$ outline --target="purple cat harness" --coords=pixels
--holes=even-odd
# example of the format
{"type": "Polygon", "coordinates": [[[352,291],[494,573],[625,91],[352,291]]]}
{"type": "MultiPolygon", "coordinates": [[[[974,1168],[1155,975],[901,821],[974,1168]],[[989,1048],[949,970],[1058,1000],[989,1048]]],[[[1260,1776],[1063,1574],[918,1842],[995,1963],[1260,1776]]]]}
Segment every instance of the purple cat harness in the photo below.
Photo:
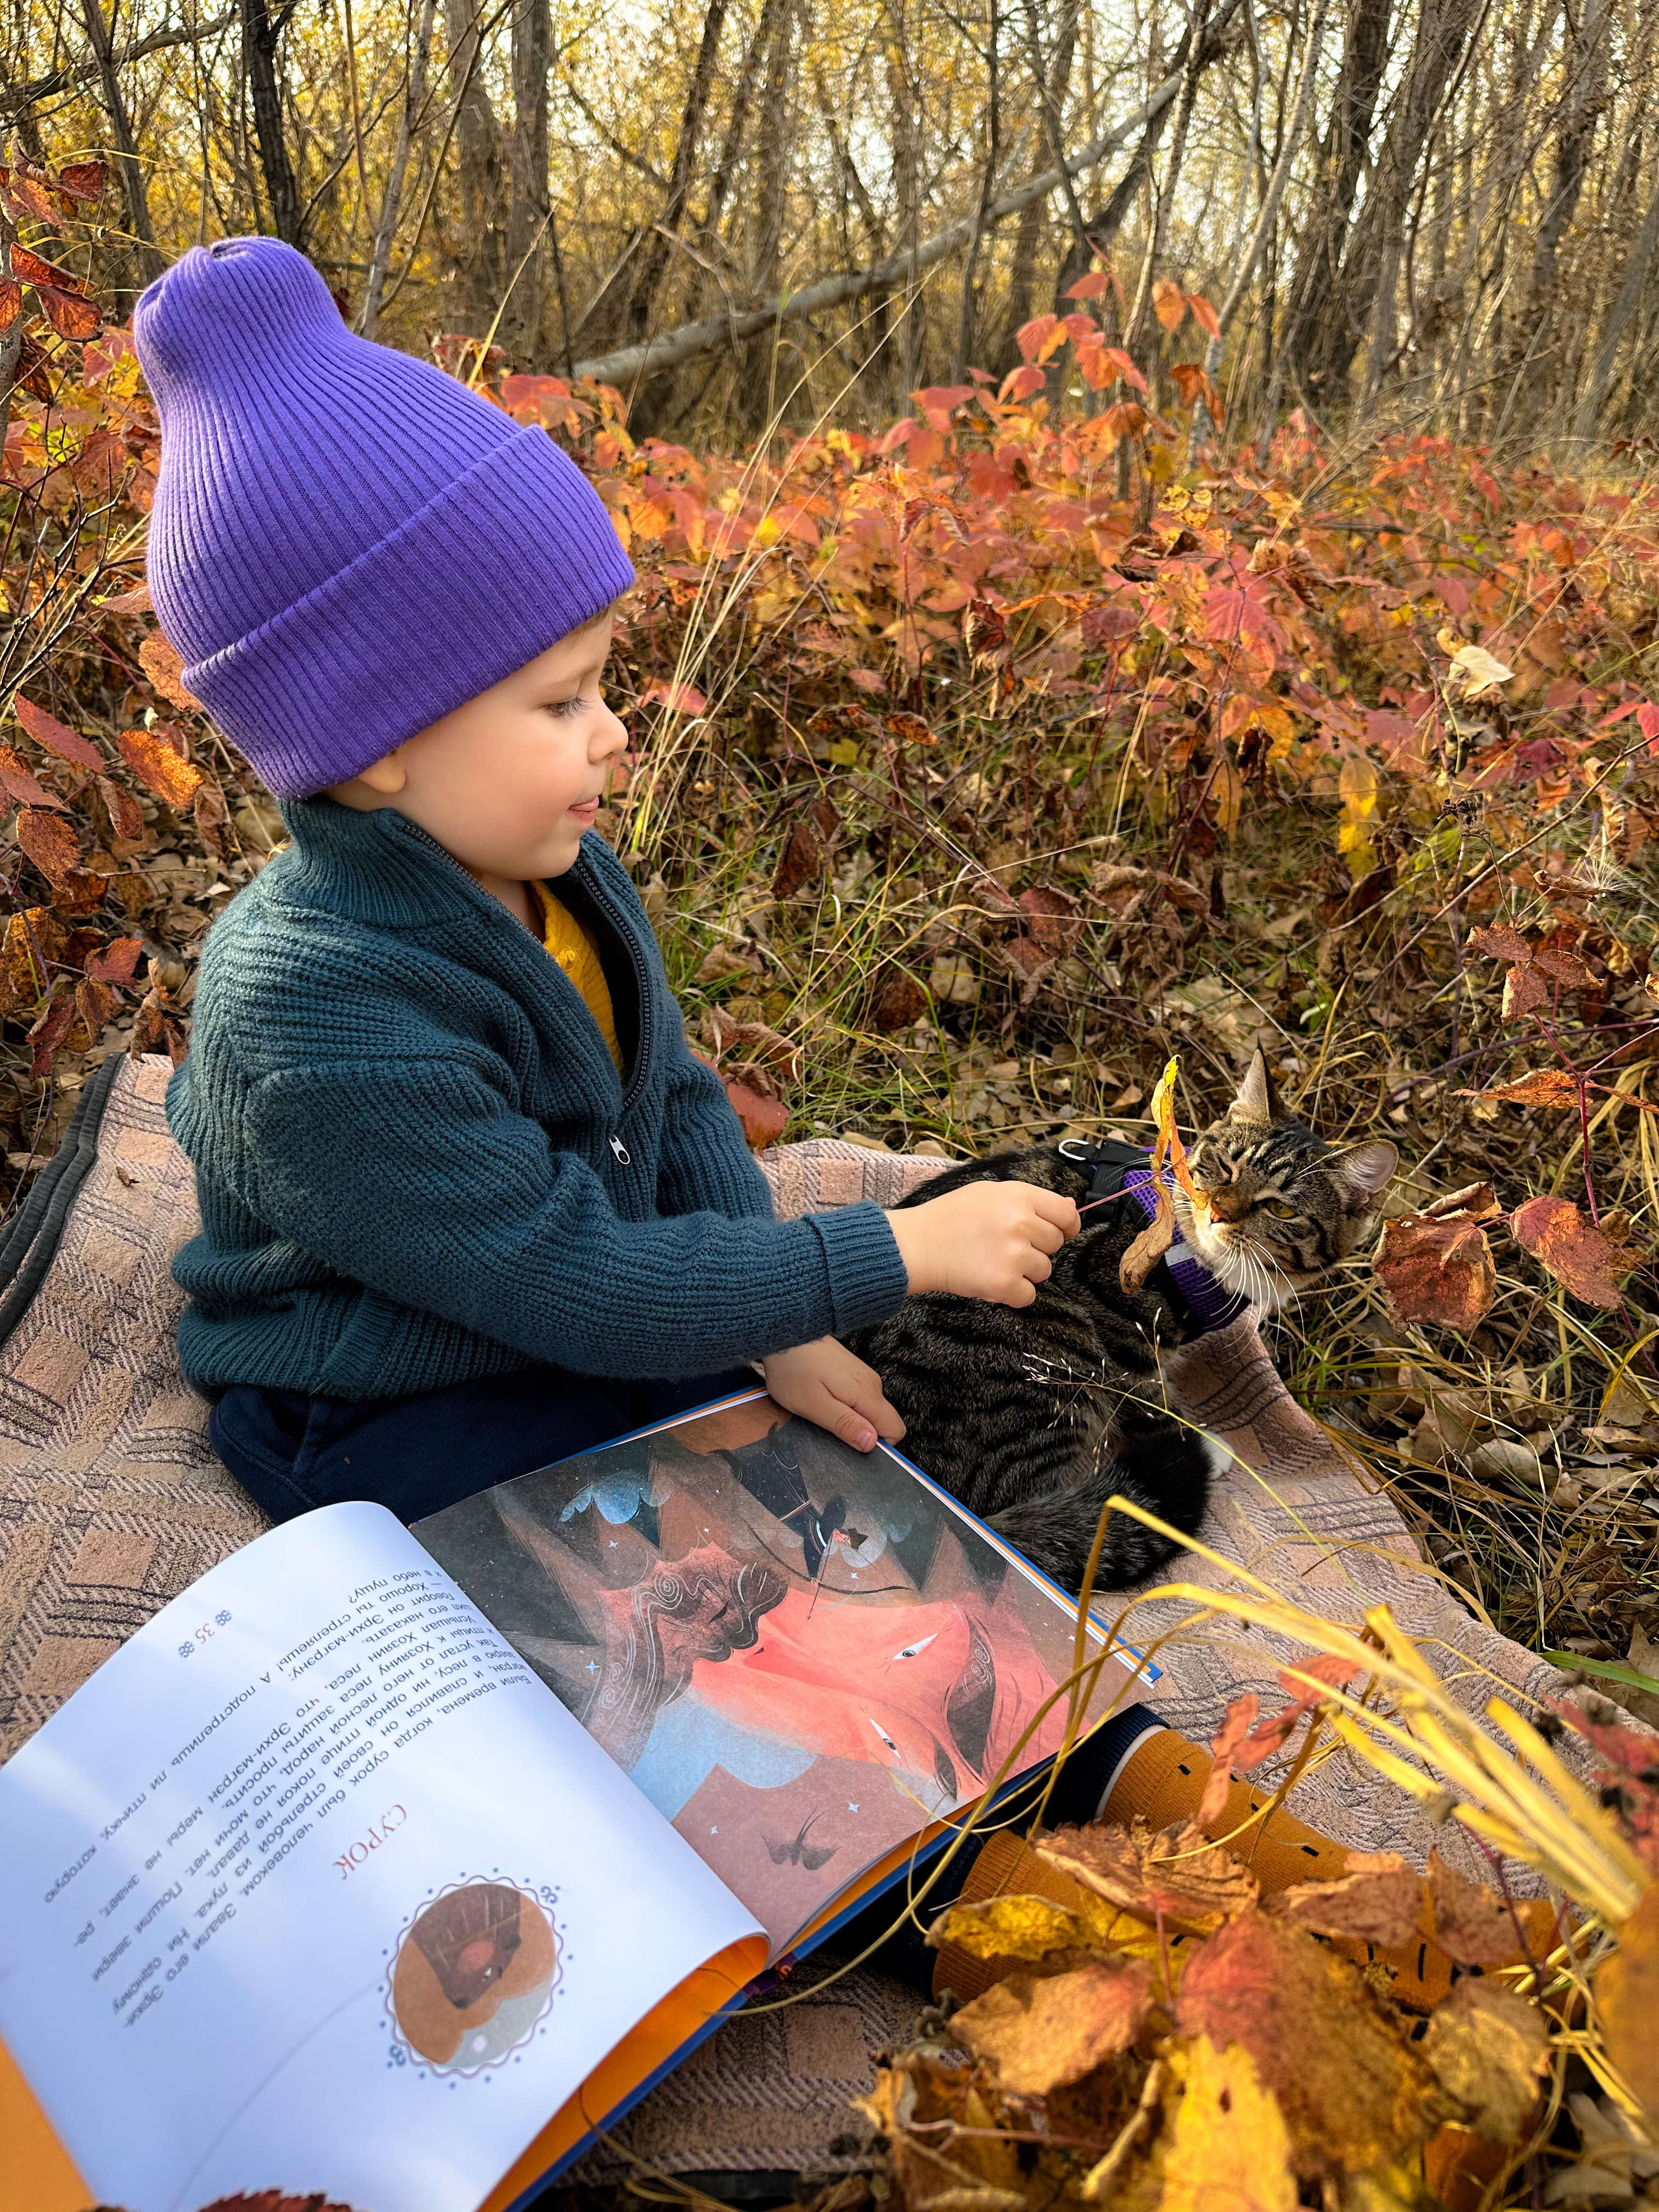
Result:
{"type": "MultiPolygon", "coordinates": [[[[1129,1203],[1137,1206],[1148,1224],[1155,1218],[1157,1202],[1147,1151],[1113,1139],[1095,1146],[1079,1139],[1062,1139],[1058,1150],[1069,1164],[1092,1170],[1093,1180],[1085,1206],[1122,1194],[1129,1203]]],[[[1177,1226],[1174,1241],[1158,1264],[1199,1334],[1210,1334],[1229,1326],[1251,1310],[1249,1299],[1231,1290],[1210,1272],[1183,1239],[1177,1226]]],[[[1162,1178],[1167,1189],[1174,1190],[1173,1174],[1166,1166],[1162,1178]]]]}

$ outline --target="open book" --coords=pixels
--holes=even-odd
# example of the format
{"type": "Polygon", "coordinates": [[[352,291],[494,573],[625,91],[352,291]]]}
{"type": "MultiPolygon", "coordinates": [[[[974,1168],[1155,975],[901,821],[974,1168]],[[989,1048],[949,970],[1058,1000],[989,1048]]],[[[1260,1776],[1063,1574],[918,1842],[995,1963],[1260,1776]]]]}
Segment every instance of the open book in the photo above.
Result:
{"type": "MultiPolygon", "coordinates": [[[[1075,1606],[893,1452],[858,1455],[755,1392],[497,1487],[407,1530],[378,1505],[338,1504],[276,1528],[212,1571],[137,1632],[0,1772],[0,2207],[6,2212],[75,2212],[100,2201],[135,2212],[186,2212],[240,2191],[315,2191],[379,2212],[500,2212],[552,2172],[723,2015],[761,1970],[805,1948],[994,1790],[1050,1759],[1065,1736],[1079,1634],[1075,1606]]],[[[1091,1621],[1081,1642],[1095,1668],[1082,1725],[1139,1695],[1134,1655],[1108,1651],[1091,1621]]]]}

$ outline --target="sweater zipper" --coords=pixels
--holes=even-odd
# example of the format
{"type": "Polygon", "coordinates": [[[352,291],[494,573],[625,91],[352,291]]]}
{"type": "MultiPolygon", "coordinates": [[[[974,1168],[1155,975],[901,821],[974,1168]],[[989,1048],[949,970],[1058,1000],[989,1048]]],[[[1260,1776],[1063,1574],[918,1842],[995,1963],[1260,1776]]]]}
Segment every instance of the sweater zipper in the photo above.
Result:
{"type": "MultiPolygon", "coordinates": [[[[592,879],[586,884],[590,895],[605,911],[626,948],[635,972],[639,1020],[639,1034],[634,1076],[623,1094],[618,1121],[624,1121],[641,1089],[649,1062],[652,1023],[647,971],[631,929],[620,920],[606,890],[592,879]]],[[[418,824],[410,822],[409,828],[477,890],[478,886],[470,874],[439,842],[418,824]]],[[[631,1155],[617,1132],[608,1136],[609,1148],[619,1165],[631,1165],[631,1155]]]]}

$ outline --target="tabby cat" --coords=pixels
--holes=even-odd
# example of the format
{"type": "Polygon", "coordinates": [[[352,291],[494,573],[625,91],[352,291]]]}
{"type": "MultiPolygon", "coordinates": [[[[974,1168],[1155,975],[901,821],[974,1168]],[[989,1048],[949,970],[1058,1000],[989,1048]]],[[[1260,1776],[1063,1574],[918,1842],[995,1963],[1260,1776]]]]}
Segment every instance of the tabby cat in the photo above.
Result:
{"type": "MultiPolygon", "coordinates": [[[[880,1373],[887,1396],[908,1424],[903,1452],[1064,1587],[1079,1589],[1103,1502],[1120,1492],[1188,1534],[1198,1528],[1221,1447],[1166,1412],[1159,1354],[1203,1333],[1202,1308],[1227,1291],[1273,1312],[1355,1249],[1376,1224],[1378,1196],[1398,1164],[1395,1146],[1377,1139],[1334,1148],[1284,1109],[1259,1050],[1224,1115],[1194,1142],[1188,1157],[1194,1182],[1210,1200],[1207,1217],[1176,1191],[1179,1234],[1212,1282],[1195,1311],[1162,1259],[1137,1293],[1120,1287],[1119,1262],[1146,1218],[1133,1196],[1114,1197],[1085,1214],[1082,1232],[1063,1247],[1031,1305],[1017,1310],[943,1293],[915,1296],[888,1322],[848,1335],[847,1345],[880,1373]]],[[[1066,1156],[1082,1148],[1048,1145],[976,1159],[928,1182],[902,1203],[917,1205],[970,1180],[1021,1180],[1085,1200],[1094,1184],[1093,1165],[1066,1156]]],[[[1109,1517],[1096,1575],[1099,1588],[1138,1583],[1167,1563],[1176,1547],[1126,1515],[1109,1517]]]]}

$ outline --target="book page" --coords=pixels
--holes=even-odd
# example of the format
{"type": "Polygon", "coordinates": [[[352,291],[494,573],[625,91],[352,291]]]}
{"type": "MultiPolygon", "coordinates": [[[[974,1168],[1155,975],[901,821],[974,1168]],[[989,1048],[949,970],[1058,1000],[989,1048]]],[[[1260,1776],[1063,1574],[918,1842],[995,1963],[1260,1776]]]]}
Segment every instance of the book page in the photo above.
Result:
{"type": "Polygon", "coordinates": [[[386,2212],[468,2212],[634,2026],[707,1961],[748,1942],[727,1978],[732,1995],[765,1953],[750,1917],[387,1511],[344,1504],[283,1525],[217,1567],[137,1632],[0,1772],[0,2034],[94,2196],[137,2212],[181,2212],[237,2191],[314,2192],[386,2212]]]}
{"type": "MultiPolygon", "coordinates": [[[[752,1911],[780,1951],[908,1844],[1060,1748],[1077,1632],[1077,1607],[925,1477],[885,1448],[861,1455],[756,1392],[502,1485],[416,1524],[415,1533],[693,1849],[752,1911]]],[[[1088,1711],[1093,1721],[1146,1694],[1130,1653],[1102,1665],[1088,1711]]],[[[1091,1629],[1085,1649],[1097,1657],[1105,1640],[1091,1629]]]]}

